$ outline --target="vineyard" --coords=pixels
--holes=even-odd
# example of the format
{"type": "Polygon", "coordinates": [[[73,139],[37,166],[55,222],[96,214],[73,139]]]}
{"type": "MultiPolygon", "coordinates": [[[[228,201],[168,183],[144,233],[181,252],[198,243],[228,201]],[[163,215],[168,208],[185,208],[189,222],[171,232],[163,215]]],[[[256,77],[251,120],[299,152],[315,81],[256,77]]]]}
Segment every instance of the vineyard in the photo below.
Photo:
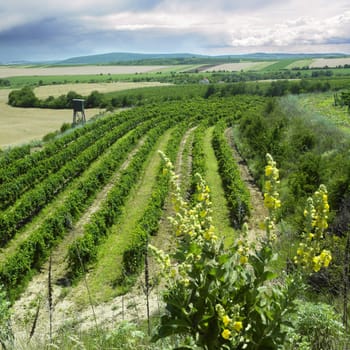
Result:
{"type": "MultiPolygon", "coordinates": [[[[245,230],[245,225],[264,218],[251,218],[256,212],[256,201],[264,202],[262,193],[249,191],[246,177],[242,178],[242,162],[262,192],[264,188],[264,171],[267,153],[271,153],[277,162],[281,173],[280,196],[285,205],[280,208],[276,205],[275,219],[282,222],[274,249],[283,253],[279,260],[273,262],[274,273],[280,274],[292,260],[303,231],[303,208],[306,198],[312,195],[321,183],[327,185],[331,210],[330,234],[338,237],[337,242],[325,237],[321,245],[335,247],[338,253],[333,257],[334,268],[310,278],[310,287],[320,298],[331,290],[335,299],[340,300],[347,285],[343,278],[342,269],[346,256],[344,247],[346,243],[350,192],[350,163],[348,157],[349,135],[327,119],[302,116],[292,100],[250,95],[219,97],[214,94],[209,98],[195,98],[148,104],[121,112],[103,116],[82,126],[70,129],[44,145],[40,150],[31,150],[29,146],[16,147],[0,154],[0,282],[12,303],[20,310],[16,315],[18,324],[22,324],[22,334],[35,333],[39,310],[44,308],[42,300],[48,294],[49,311],[53,313],[64,300],[74,303],[73,313],[99,303],[107,302],[131,289],[143,268],[149,242],[167,251],[174,242],[172,230],[166,219],[172,212],[170,198],[171,172],[164,168],[166,162],[157,154],[160,149],[175,167],[180,191],[190,202],[201,201],[197,173],[201,174],[210,186],[213,205],[212,226],[219,228],[217,234],[227,247],[245,230]],[[55,287],[53,299],[51,283],[55,287]]],[[[57,335],[63,326],[62,322],[51,323],[46,329],[38,325],[40,337],[57,335]]],[[[260,240],[261,230],[256,228],[249,235],[250,243],[260,240]]],[[[346,314],[337,301],[338,312],[346,314]]],[[[205,218],[208,212],[202,210],[199,215],[205,218]]]]}

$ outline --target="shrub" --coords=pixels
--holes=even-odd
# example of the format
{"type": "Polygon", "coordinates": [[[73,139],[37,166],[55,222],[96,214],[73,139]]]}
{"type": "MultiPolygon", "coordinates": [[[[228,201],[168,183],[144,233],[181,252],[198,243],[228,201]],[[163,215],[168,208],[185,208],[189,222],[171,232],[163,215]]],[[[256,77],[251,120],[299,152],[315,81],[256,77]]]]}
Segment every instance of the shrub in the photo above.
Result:
{"type": "Polygon", "coordinates": [[[33,107],[37,106],[39,101],[38,100],[34,93],[33,89],[29,87],[23,87],[23,88],[19,90],[15,90],[11,91],[8,97],[8,104],[14,107],[33,107]]]}
{"type": "Polygon", "coordinates": [[[345,338],[345,330],[338,315],[331,306],[323,303],[315,303],[299,300],[297,303],[297,311],[292,320],[294,331],[289,335],[292,340],[292,349],[299,348],[302,343],[306,343],[310,346],[306,349],[315,350],[321,350],[325,349],[330,350],[337,350],[343,347],[341,345],[345,338]]]}

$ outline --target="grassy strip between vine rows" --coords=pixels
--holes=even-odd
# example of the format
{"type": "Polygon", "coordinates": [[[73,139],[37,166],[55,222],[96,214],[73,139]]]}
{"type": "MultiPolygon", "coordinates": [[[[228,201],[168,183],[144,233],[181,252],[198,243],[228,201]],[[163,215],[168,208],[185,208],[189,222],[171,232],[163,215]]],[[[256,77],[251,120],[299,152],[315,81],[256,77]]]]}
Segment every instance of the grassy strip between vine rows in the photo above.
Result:
{"type": "MultiPolygon", "coordinates": [[[[163,212],[164,203],[169,192],[169,174],[164,172],[163,173],[164,163],[163,160],[159,167],[156,182],[153,187],[151,195],[147,205],[132,234],[132,239],[129,245],[124,251],[122,261],[122,274],[121,278],[137,273],[142,265],[144,260],[144,256],[149,235],[156,235],[159,228],[159,222],[163,212]]],[[[174,131],[171,138],[168,143],[166,148],[165,153],[170,160],[175,163],[176,157],[179,150],[179,146],[184,134],[188,128],[188,122],[186,121],[178,126],[174,131]]]]}
{"type": "Polygon", "coordinates": [[[0,245],[4,246],[13,236],[19,228],[23,226],[61,191],[68,185],[70,180],[79,175],[96,159],[124,134],[133,129],[136,125],[136,121],[132,121],[123,124],[118,128],[113,129],[112,131],[105,135],[54,174],[51,174],[37,186],[23,195],[15,204],[15,205],[0,213],[0,228],[1,232],[0,245]]]}
{"type": "Polygon", "coordinates": [[[152,148],[162,133],[177,122],[181,120],[174,118],[168,118],[161,123],[150,132],[146,141],[141,147],[128,166],[122,173],[120,179],[111,191],[106,200],[98,211],[94,213],[89,223],[84,228],[84,234],[73,242],[68,249],[68,256],[69,273],[72,278],[76,278],[84,273],[86,266],[96,260],[98,248],[104,237],[108,234],[108,230],[117,220],[123,212],[123,207],[128,196],[131,190],[141,175],[142,166],[152,148]]]}
{"type": "MultiPolygon", "coordinates": [[[[219,166],[212,144],[214,126],[205,129],[202,142],[202,145],[205,156],[205,165],[206,167],[205,180],[210,190],[209,194],[211,203],[212,217],[212,223],[216,230],[219,236],[225,239],[225,245],[229,244],[235,235],[230,218],[230,212],[226,198],[219,171],[219,166]]],[[[192,197],[194,202],[197,200],[196,195],[192,197]]]]}
{"type": "Polygon", "coordinates": [[[214,129],[212,143],[219,167],[220,174],[225,191],[227,201],[230,211],[230,217],[232,225],[236,228],[240,228],[245,221],[245,218],[250,215],[250,194],[245,184],[241,178],[238,166],[232,155],[232,151],[224,135],[224,131],[226,127],[226,122],[223,120],[217,123],[214,129]]]}
{"type": "Polygon", "coordinates": [[[155,120],[150,120],[135,129],[122,139],[117,142],[112,146],[111,150],[100,166],[79,182],[76,188],[70,192],[68,196],[60,206],[48,217],[44,221],[39,228],[29,235],[9,256],[3,257],[3,261],[0,267],[0,282],[5,286],[12,300],[16,298],[25,285],[30,276],[40,267],[53,248],[71,227],[72,223],[76,221],[82,214],[84,210],[98,191],[108,180],[112,175],[115,170],[125,159],[130,150],[147,131],[154,126],[155,120]]]}

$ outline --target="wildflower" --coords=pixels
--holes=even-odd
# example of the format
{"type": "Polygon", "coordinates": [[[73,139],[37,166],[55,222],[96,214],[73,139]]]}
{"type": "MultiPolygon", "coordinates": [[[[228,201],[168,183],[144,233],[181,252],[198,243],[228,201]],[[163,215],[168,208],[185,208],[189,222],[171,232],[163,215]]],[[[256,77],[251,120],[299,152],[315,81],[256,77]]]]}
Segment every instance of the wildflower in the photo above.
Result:
{"type": "Polygon", "coordinates": [[[267,180],[265,183],[265,190],[269,192],[269,190],[270,192],[272,188],[271,181],[267,180]]]}
{"type": "Polygon", "coordinates": [[[233,324],[233,328],[238,332],[240,332],[242,330],[243,326],[242,322],[240,321],[235,321],[233,324]]]}
{"type": "Polygon", "coordinates": [[[222,333],[221,334],[224,339],[227,340],[231,337],[231,331],[228,329],[224,329],[222,333]]]}
{"type": "Polygon", "coordinates": [[[248,262],[248,257],[246,256],[241,256],[240,259],[240,264],[244,265],[245,264],[248,262]]]}
{"type": "Polygon", "coordinates": [[[273,169],[271,165],[267,165],[265,168],[265,175],[268,177],[272,175],[273,169]]]}
{"type": "Polygon", "coordinates": [[[226,315],[224,315],[222,319],[222,321],[225,327],[227,327],[227,326],[231,321],[230,317],[226,315]]]}
{"type": "Polygon", "coordinates": [[[320,258],[322,262],[324,267],[328,267],[328,266],[332,259],[331,253],[327,250],[323,250],[320,255],[320,258]]]}
{"type": "Polygon", "coordinates": [[[321,269],[322,265],[322,263],[320,257],[321,256],[314,256],[312,260],[313,264],[313,269],[316,273],[317,272],[321,269]]]}

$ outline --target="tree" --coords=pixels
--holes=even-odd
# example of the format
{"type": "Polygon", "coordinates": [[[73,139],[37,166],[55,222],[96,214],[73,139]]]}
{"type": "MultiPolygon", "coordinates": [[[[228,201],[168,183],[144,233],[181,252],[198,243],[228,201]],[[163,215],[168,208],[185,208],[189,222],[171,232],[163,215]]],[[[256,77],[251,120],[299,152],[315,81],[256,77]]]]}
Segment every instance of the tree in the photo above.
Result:
{"type": "Polygon", "coordinates": [[[27,86],[19,90],[15,90],[11,92],[10,93],[8,99],[8,104],[14,107],[36,107],[39,103],[39,101],[35,95],[33,89],[27,86]]]}

